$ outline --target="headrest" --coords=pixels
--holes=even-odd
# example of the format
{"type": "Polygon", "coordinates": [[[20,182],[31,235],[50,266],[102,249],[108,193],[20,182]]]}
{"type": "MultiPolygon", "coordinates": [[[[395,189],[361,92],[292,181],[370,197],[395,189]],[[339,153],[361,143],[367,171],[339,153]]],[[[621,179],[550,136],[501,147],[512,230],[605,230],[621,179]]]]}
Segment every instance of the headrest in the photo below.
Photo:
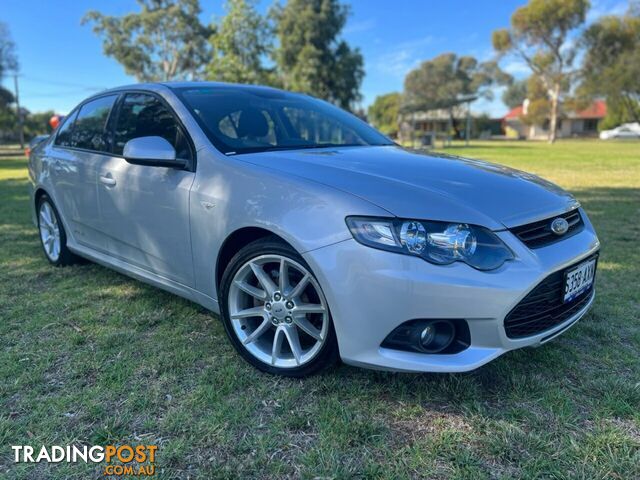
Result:
{"type": "Polygon", "coordinates": [[[257,138],[266,136],[269,131],[269,126],[263,113],[259,110],[255,108],[247,108],[241,112],[238,123],[237,133],[240,138],[247,137],[257,138]]]}

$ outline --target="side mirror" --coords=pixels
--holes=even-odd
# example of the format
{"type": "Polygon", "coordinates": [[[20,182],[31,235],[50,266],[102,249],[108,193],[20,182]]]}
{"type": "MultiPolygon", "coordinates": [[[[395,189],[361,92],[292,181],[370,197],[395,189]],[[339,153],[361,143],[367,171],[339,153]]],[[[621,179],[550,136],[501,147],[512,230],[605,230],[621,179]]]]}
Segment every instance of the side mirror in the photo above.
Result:
{"type": "Polygon", "coordinates": [[[177,159],[174,147],[164,138],[157,136],[149,136],[145,137],[140,137],[129,140],[124,146],[123,155],[125,159],[128,163],[139,165],[173,168],[184,168],[186,165],[186,160],[177,159]]]}

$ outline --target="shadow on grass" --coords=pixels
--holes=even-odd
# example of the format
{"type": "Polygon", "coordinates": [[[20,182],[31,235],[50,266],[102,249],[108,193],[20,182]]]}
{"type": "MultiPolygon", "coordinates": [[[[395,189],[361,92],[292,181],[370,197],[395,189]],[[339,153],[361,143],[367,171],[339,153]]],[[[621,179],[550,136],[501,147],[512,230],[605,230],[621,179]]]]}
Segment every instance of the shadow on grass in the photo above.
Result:
{"type": "MultiPolygon", "coordinates": [[[[5,159],[0,158],[0,171],[5,170],[15,170],[25,168],[27,164],[27,159],[19,159],[15,158],[15,155],[11,155],[11,158],[5,159]]],[[[0,153],[0,157],[2,156],[0,153]]]]}

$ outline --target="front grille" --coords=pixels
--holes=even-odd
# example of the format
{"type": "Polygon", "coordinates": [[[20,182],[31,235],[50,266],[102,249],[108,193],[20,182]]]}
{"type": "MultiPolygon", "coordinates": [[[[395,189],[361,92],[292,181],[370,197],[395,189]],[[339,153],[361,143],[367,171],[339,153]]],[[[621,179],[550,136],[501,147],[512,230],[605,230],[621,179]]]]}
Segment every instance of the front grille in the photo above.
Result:
{"type": "Polygon", "coordinates": [[[506,315],[504,323],[506,333],[509,338],[523,338],[543,332],[562,323],[580,311],[589,301],[593,293],[594,281],[589,289],[569,302],[563,303],[565,273],[575,267],[575,265],[549,275],[506,315]]]}
{"type": "Polygon", "coordinates": [[[526,245],[531,248],[538,248],[546,246],[569,237],[581,231],[585,225],[578,209],[575,209],[568,212],[539,221],[513,228],[510,230],[526,245]],[[564,235],[558,235],[553,233],[550,227],[553,220],[560,217],[563,218],[569,223],[569,229],[564,235]]]}

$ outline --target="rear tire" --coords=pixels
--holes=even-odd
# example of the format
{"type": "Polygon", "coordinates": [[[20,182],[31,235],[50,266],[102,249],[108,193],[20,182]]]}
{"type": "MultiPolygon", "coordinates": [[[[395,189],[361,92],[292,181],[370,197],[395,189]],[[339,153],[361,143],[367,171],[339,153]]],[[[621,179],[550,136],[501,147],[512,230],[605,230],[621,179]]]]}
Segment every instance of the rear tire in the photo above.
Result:
{"type": "Polygon", "coordinates": [[[39,199],[37,205],[37,215],[39,235],[44,254],[48,261],[53,265],[57,267],[70,265],[77,262],[78,257],[71,252],[67,247],[67,236],[59,214],[52,200],[47,194],[43,194],[39,199]]]}
{"type": "Polygon", "coordinates": [[[222,277],[219,297],[223,324],[233,346],[246,361],[260,370],[272,374],[290,377],[303,377],[317,373],[335,364],[339,358],[337,342],[328,304],[310,267],[294,249],[276,237],[268,237],[253,242],[241,249],[229,262],[222,277]]]}

